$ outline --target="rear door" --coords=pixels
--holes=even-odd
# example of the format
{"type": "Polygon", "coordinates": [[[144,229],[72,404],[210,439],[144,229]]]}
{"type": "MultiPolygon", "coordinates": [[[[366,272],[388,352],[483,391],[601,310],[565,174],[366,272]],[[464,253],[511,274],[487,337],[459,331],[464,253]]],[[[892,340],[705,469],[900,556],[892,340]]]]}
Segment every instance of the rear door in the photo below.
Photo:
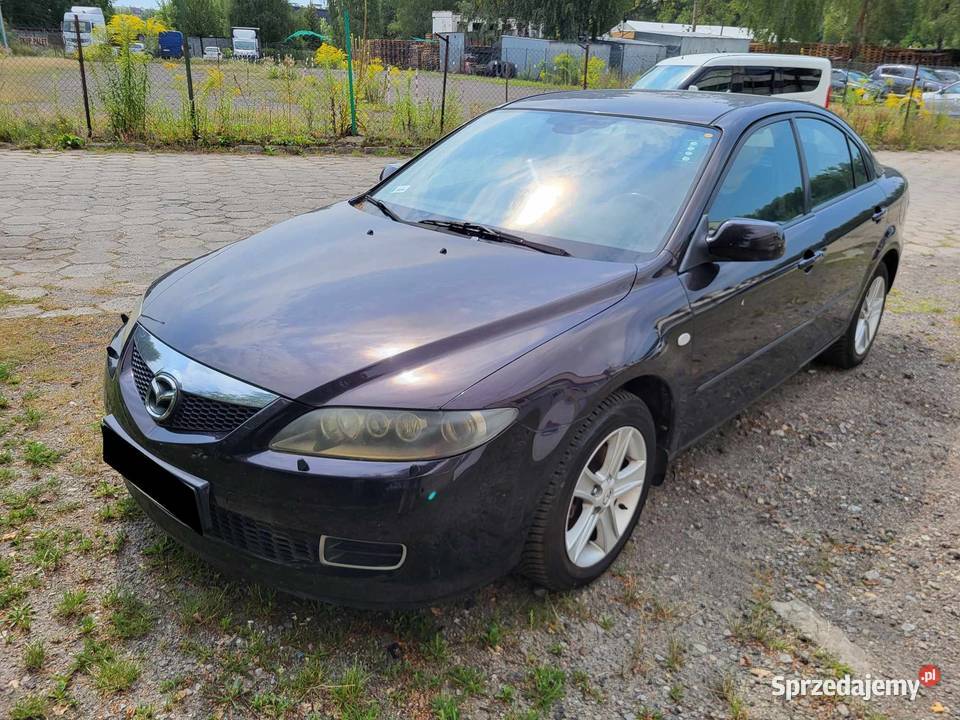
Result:
{"type": "Polygon", "coordinates": [[[877,186],[858,145],[838,126],[821,116],[801,116],[794,119],[801,147],[801,153],[809,183],[810,203],[818,237],[812,248],[812,261],[803,271],[807,281],[807,294],[816,303],[817,343],[824,348],[844,332],[859,298],[860,291],[875,251],[888,227],[883,193],[877,186]]]}
{"type": "Polygon", "coordinates": [[[729,218],[742,217],[760,219],[781,223],[786,241],[786,253],[780,260],[753,262],[721,261],[697,265],[681,275],[693,311],[690,374],[692,410],[685,413],[682,444],[686,444],[736,412],[770,388],[782,381],[809,359],[808,350],[816,343],[811,336],[814,307],[808,294],[808,279],[801,266],[820,236],[807,211],[801,163],[793,130],[789,119],[779,119],[753,128],[740,143],[707,209],[708,224],[713,229],[729,218]]]}

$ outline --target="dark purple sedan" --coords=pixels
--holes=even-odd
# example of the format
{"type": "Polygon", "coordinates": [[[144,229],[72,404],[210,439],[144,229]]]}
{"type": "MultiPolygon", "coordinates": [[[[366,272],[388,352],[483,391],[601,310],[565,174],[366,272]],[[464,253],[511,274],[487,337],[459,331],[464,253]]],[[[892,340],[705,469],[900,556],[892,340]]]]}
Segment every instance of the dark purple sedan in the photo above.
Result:
{"type": "Polygon", "coordinates": [[[650,489],[663,481],[670,458],[817,357],[849,369],[869,354],[899,262],[907,183],[896,171],[880,166],[852,129],[828,111],[802,102],[698,92],[607,91],[540,95],[512,103],[476,118],[403,166],[385,168],[380,184],[361,196],[300,216],[182,266],[154,282],[107,347],[104,455],[148,514],[171,535],[223,569],[305,596],[361,606],[411,606],[459,595],[517,569],[539,584],[559,590],[588,583],[605,571],[631,537],[650,489]]]}

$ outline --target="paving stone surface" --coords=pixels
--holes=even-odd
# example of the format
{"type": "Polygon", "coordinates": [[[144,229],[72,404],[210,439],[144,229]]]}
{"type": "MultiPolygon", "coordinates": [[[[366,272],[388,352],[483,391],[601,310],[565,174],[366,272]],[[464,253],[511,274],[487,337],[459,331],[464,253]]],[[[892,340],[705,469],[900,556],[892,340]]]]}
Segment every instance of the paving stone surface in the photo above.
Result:
{"type": "Polygon", "coordinates": [[[347,197],[373,184],[387,159],[376,157],[118,153],[72,153],[0,151],[0,289],[22,301],[0,309],[0,317],[83,314],[131,310],[147,284],[158,275],[190,259],[247,236],[290,217],[347,197]]]}
{"type": "MultiPolygon", "coordinates": [[[[77,314],[132,308],[147,284],[168,269],[293,216],[343,198],[372,185],[388,159],[368,156],[294,156],[6,151],[0,157],[0,289],[30,303],[10,304],[0,311],[0,317],[77,314]]],[[[960,255],[960,207],[955,198],[960,172],[960,153],[920,152],[912,153],[878,153],[880,161],[898,168],[911,182],[911,204],[906,237],[912,252],[928,255],[960,255]]]]}

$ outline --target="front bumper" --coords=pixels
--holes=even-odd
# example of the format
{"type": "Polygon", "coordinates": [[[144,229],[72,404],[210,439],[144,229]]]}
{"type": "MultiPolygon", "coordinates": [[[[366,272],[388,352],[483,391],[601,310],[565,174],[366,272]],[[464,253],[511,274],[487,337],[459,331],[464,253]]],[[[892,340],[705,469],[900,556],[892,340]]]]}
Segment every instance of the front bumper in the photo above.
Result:
{"type": "Polygon", "coordinates": [[[131,371],[129,344],[108,354],[105,393],[107,415],[102,422],[105,460],[126,478],[127,488],[146,513],[171,536],[229,574],[239,575],[302,596],[361,607],[400,607],[421,606],[467,593],[509,572],[518,562],[530,520],[548,473],[531,457],[535,434],[517,424],[486,445],[456,458],[412,464],[350,461],[273,452],[266,447],[270,436],[306,408],[284,398],[259,412],[234,431],[222,437],[170,432],[153,421],[144,409],[131,371]],[[325,565],[319,545],[323,536],[403,547],[402,563],[376,563],[381,569],[325,565]]]}

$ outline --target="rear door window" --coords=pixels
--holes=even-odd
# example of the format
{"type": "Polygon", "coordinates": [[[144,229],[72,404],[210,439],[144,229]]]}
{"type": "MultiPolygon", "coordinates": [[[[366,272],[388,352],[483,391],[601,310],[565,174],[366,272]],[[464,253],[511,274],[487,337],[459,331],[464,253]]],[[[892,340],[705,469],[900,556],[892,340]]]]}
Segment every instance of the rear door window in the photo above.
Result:
{"type": "Polygon", "coordinates": [[[732,67],[716,67],[709,67],[702,70],[690,84],[696,86],[700,91],[721,92],[732,92],[736,91],[733,87],[734,72],[732,67]]]}
{"type": "MultiPolygon", "coordinates": [[[[816,68],[790,67],[780,68],[780,79],[777,92],[782,93],[795,93],[812,92],[816,90],[820,83],[822,71],[816,68]]],[[[836,78],[842,82],[846,78],[834,71],[836,78]]]]}
{"type": "Polygon", "coordinates": [[[770,67],[746,66],[741,69],[742,84],[742,88],[741,92],[748,94],[759,95],[769,95],[774,94],[774,87],[775,69],[770,67]]]}
{"type": "Polygon", "coordinates": [[[804,214],[804,194],[798,153],[794,136],[788,121],[780,121],[759,128],[742,144],[714,199],[707,219],[712,230],[728,219],[738,217],[780,222],[785,222],[804,214]]]}
{"type": "Polygon", "coordinates": [[[855,188],[853,170],[846,135],[834,126],[824,121],[810,118],[798,118],[796,122],[807,167],[811,190],[812,206],[818,206],[855,188]]]}

